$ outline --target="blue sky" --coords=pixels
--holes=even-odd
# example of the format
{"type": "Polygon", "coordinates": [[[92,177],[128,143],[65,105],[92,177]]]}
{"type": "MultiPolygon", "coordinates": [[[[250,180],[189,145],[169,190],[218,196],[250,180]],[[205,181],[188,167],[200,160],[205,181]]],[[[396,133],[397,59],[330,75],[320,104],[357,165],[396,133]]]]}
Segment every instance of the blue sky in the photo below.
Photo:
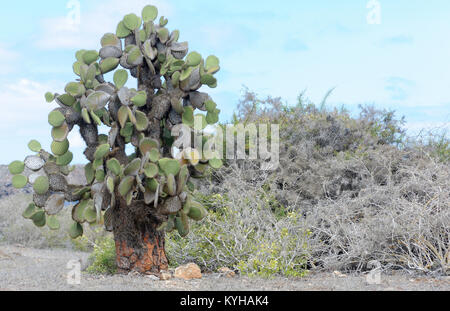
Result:
{"type": "MultiPolygon", "coordinates": [[[[0,163],[8,163],[29,154],[26,145],[30,139],[38,139],[46,149],[51,141],[47,113],[56,106],[44,102],[45,91],[62,92],[65,84],[75,78],[71,68],[76,50],[80,48],[98,49],[101,36],[107,32],[114,32],[117,24],[125,14],[132,12],[139,13],[146,4],[154,4],[169,21],[169,29],[181,29],[181,41],[189,41],[191,49],[206,55],[215,54],[222,60],[217,90],[204,89],[214,97],[223,112],[222,121],[227,121],[235,108],[244,85],[261,95],[281,96],[288,104],[295,104],[297,95],[304,90],[310,99],[318,103],[330,88],[336,88],[328,100],[328,106],[345,106],[354,111],[359,104],[372,103],[381,108],[395,109],[399,115],[406,115],[408,132],[415,134],[422,128],[450,127],[450,41],[448,37],[450,30],[450,2],[445,0],[416,1],[410,0],[379,0],[381,16],[380,24],[369,24],[367,20],[369,0],[267,1],[263,0],[255,1],[217,0],[213,1],[149,0],[79,0],[81,25],[70,26],[66,17],[74,10],[69,8],[78,1],[10,1],[3,3],[0,16],[0,101],[4,118],[0,124],[0,142],[7,152],[0,153],[0,163]]],[[[75,130],[70,137],[71,149],[76,155],[75,162],[82,162],[82,142],[75,130]]]]}

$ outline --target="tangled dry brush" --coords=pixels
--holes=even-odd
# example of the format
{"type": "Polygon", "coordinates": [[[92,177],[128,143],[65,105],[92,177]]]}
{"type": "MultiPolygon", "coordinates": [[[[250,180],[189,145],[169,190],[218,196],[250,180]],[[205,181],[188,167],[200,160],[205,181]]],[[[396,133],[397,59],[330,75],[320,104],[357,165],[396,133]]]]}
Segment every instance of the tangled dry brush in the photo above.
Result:
{"type": "MultiPolygon", "coordinates": [[[[302,263],[305,258],[309,268],[361,271],[367,271],[374,260],[380,263],[383,269],[398,269],[444,275],[450,273],[450,188],[449,141],[442,135],[440,140],[434,137],[427,142],[406,138],[402,129],[403,121],[396,119],[393,112],[376,110],[372,107],[360,107],[360,116],[352,118],[345,110],[318,108],[300,95],[297,107],[287,107],[277,98],[258,99],[256,94],[246,91],[235,116],[235,122],[267,122],[280,124],[281,152],[279,169],[274,172],[260,171],[258,163],[241,161],[232,162],[212,179],[211,184],[203,190],[210,193],[220,193],[226,196],[229,208],[241,215],[238,222],[221,223],[234,248],[238,249],[247,244],[248,232],[256,232],[258,240],[281,241],[281,251],[276,254],[276,260],[302,263]],[[295,240],[282,240],[284,229],[295,240]]],[[[219,259],[234,260],[225,254],[219,254],[219,259]]]]}

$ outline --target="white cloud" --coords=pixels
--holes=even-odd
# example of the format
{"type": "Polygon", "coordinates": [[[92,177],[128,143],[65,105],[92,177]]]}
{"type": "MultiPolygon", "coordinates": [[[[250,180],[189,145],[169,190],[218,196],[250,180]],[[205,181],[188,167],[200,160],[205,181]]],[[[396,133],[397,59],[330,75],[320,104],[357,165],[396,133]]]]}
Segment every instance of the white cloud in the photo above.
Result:
{"type": "Polygon", "coordinates": [[[45,84],[26,79],[22,79],[14,83],[6,84],[0,87],[0,92],[2,95],[0,98],[0,104],[2,108],[2,121],[0,125],[1,130],[8,129],[10,135],[28,129],[33,133],[37,130],[34,128],[24,127],[23,125],[34,123],[45,124],[47,119],[47,115],[51,109],[55,108],[57,104],[48,104],[45,100],[44,96],[47,91],[56,91],[62,89],[64,85],[57,85],[60,83],[49,83],[45,84]]]}
{"type": "Polygon", "coordinates": [[[4,75],[9,74],[12,72],[16,71],[14,64],[18,59],[19,58],[19,54],[13,50],[4,46],[0,46],[0,63],[1,71],[0,75],[4,75]]]}
{"type": "MultiPolygon", "coordinates": [[[[81,24],[77,25],[72,25],[69,21],[67,16],[62,16],[54,18],[48,18],[41,21],[42,30],[36,43],[37,46],[42,49],[57,49],[94,48],[98,47],[102,35],[108,32],[115,32],[118,23],[123,17],[123,16],[132,12],[139,15],[143,7],[149,4],[147,0],[111,0],[113,1],[104,2],[95,6],[89,6],[86,4],[81,4],[80,13],[81,24]]],[[[172,10],[171,6],[165,1],[157,0],[153,0],[152,4],[158,7],[160,16],[164,15],[167,16],[171,14],[172,10]]]]}

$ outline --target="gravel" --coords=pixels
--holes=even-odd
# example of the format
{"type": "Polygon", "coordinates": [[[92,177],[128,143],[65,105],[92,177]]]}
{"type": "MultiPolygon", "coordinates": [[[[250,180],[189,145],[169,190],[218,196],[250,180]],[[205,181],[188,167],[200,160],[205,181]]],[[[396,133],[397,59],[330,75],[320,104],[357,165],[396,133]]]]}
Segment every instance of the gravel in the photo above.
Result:
{"type": "Polygon", "coordinates": [[[78,261],[83,270],[87,265],[89,254],[65,249],[40,250],[23,247],[19,245],[0,245],[0,291],[45,291],[49,290],[56,291],[185,291],[320,291],[324,290],[339,291],[355,290],[360,291],[407,291],[411,290],[428,291],[450,291],[450,277],[436,278],[411,276],[400,272],[381,276],[381,285],[371,285],[366,282],[366,275],[346,275],[339,273],[312,273],[301,279],[290,279],[285,278],[263,279],[243,277],[226,278],[217,273],[204,274],[201,280],[186,281],[177,279],[162,281],[147,277],[136,275],[117,275],[113,276],[93,275],[82,272],[80,285],[70,285],[67,281],[67,276],[70,270],[66,267],[69,261],[78,261]]]}

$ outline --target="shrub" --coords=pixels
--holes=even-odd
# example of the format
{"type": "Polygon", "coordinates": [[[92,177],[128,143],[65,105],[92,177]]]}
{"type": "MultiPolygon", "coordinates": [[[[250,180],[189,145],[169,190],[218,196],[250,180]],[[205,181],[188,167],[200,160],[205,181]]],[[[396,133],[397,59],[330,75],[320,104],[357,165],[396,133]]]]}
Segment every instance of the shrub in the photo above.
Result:
{"type": "Polygon", "coordinates": [[[303,276],[306,272],[306,265],[308,257],[308,246],[306,242],[309,232],[299,226],[300,215],[295,212],[286,211],[285,215],[276,214],[272,208],[276,203],[270,195],[257,187],[245,189],[236,189],[235,179],[226,183],[220,191],[224,194],[204,196],[197,194],[198,198],[202,200],[205,205],[210,207],[210,215],[204,220],[202,225],[193,227],[189,236],[184,241],[171,234],[167,242],[171,262],[174,266],[191,261],[197,262],[204,270],[213,270],[225,266],[238,270],[243,275],[268,277],[279,275],[296,277],[303,276]]]}
{"type": "Polygon", "coordinates": [[[98,274],[115,274],[117,270],[116,258],[115,243],[113,239],[109,236],[105,236],[96,240],[95,244],[94,249],[90,257],[91,265],[85,270],[89,273],[98,274]]]}

